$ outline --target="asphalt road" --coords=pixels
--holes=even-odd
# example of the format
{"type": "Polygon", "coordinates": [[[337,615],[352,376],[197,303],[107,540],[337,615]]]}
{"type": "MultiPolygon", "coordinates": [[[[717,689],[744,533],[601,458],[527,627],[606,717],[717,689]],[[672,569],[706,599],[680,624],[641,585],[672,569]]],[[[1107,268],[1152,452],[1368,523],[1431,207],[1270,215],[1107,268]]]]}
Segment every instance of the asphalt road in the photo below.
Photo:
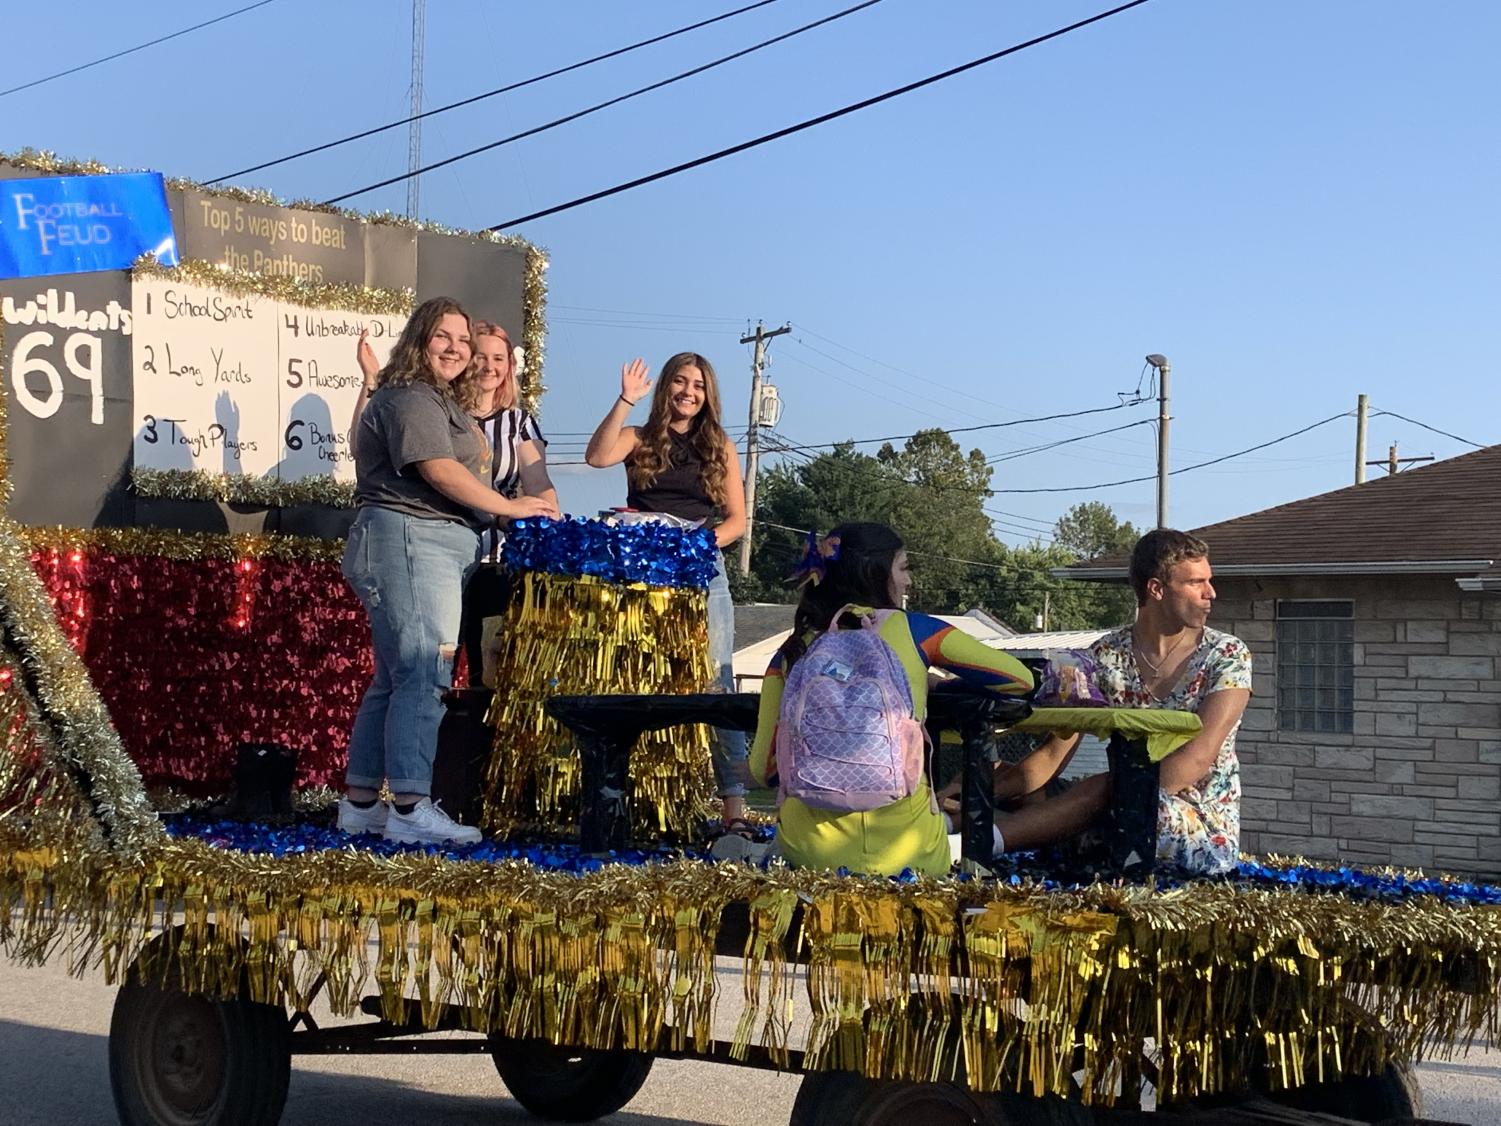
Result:
{"type": "MultiPolygon", "coordinates": [[[[0,958],[0,1126],[54,1126],[59,1123],[106,1124],[116,1121],[108,1081],[107,1038],[114,993],[97,974],[71,979],[60,964],[27,969],[0,958]]],[[[284,1126],[384,1126],[397,1120],[437,1126],[537,1122],[508,1097],[486,1055],[423,1056],[295,1057],[284,1126]]],[[[661,1061],[629,1108],[608,1121],[625,1126],[660,1126],[669,1122],[719,1126],[773,1126],[787,1121],[799,1080],[796,1076],[711,1064],[661,1061]]],[[[1478,1126],[1501,1124],[1501,1051],[1476,1051],[1461,1060],[1423,1064],[1421,1074],[1428,1117],[1478,1126]]],[[[739,990],[735,974],[725,973],[724,989],[739,990]]]]}

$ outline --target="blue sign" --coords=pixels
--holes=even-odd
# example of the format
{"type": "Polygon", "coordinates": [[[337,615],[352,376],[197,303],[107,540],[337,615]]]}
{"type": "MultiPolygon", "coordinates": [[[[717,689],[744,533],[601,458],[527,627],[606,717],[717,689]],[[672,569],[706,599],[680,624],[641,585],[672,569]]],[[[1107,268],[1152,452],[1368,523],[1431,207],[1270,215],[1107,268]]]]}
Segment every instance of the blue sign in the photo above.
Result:
{"type": "Polygon", "coordinates": [[[163,178],[160,173],[125,173],[119,174],[0,180],[0,279],[127,269],[143,254],[153,254],[163,266],[178,265],[177,249],[163,178]]]}

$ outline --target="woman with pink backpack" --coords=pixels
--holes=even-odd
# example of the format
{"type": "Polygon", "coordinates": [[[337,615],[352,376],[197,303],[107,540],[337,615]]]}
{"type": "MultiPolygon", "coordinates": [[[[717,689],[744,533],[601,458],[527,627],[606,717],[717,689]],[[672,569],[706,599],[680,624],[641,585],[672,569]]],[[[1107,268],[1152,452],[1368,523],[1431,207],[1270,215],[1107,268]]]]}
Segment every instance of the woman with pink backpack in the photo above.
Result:
{"type": "Polygon", "coordinates": [[[773,658],[762,687],[758,726],[750,757],[751,773],[761,784],[779,786],[779,842],[783,857],[794,867],[850,870],[870,874],[896,874],[907,868],[938,877],[952,867],[947,825],[923,771],[927,757],[924,731],[929,667],[941,667],[969,682],[1008,695],[1024,695],[1033,689],[1032,673],[1012,656],[983,644],[935,617],[901,610],[910,580],[903,542],[889,526],[849,522],[820,539],[811,534],[796,574],[804,584],[791,635],[773,658]]]}

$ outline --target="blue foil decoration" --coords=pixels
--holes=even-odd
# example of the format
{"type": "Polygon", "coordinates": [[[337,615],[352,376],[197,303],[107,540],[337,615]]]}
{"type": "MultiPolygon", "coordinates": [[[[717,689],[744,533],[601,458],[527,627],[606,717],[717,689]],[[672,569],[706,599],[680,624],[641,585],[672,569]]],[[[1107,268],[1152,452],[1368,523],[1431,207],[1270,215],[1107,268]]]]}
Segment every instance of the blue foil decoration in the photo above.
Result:
{"type": "MultiPolygon", "coordinates": [[[[458,860],[492,863],[521,860],[539,869],[577,874],[595,872],[608,865],[640,866],[682,859],[712,860],[705,849],[661,846],[615,850],[604,856],[583,853],[577,845],[540,840],[486,840],[467,846],[401,845],[373,834],[349,835],[322,820],[301,820],[291,825],[270,825],[205,817],[199,813],[164,815],[166,829],[172,837],[195,838],[215,848],[278,857],[330,850],[360,850],[387,857],[417,851],[458,860]]],[[[1455,905],[1501,905],[1501,886],[1466,880],[1435,877],[1392,871],[1370,872],[1350,866],[1272,865],[1253,860],[1240,862],[1234,873],[1215,880],[1250,887],[1274,887],[1392,903],[1432,897],[1455,905]]],[[[1027,879],[1047,890],[1076,890],[1084,884],[1050,879],[1031,868],[1032,854],[1011,854],[1005,859],[1025,871],[1000,871],[988,881],[1020,887],[1027,879]]],[[[1166,891],[1193,880],[1158,872],[1155,886],[1166,891]]],[[[890,878],[894,884],[910,884],[918,879],[910,868],[890,878]]],[[[765,826],[755,834],[757,840],[770,840],[775,830],[765,826]]],[[[973,878],[962,873],[957,879],[967,884],[973,878]]],[[[835,874],[848,877],[849,870],[841,867],[835,874]]],[[[769,858],[757,866],[769,867],[769,858]]]]}
{"type": "Polygon", "coordinates": [[[198,814],[181,814],[162,817],[168,832],[173,837],[196,838],[217,849],[280,857],[325,851],[356,850],[387,857],[417,852],[458,860],[491,863],[520,860],[540,869],[578,874],[596,871],[610,864],[638,866],[686,858],[708,859],[702,850],[653,846],[613,851],[604,856],[583,853],[577,845],[539,840],[498,840],[487,838],[475,844],[459,846],[403,845],[374,834],[350,835],[321,820],[275,825],[211,818],[198,814]]]}
{"type": "Polygon", "coordinates": [[[540,517],[512,521],[502,551],[502,563],[514,570],[541,572],[571,577],[591,576],[612,584],[641,583],[658,587],[706,589],[717,568],[720,554],[712,532],[701,528],[683,529],[656,522],[616,524],[601,520],[570,518],[557,521],[540,517]]]}

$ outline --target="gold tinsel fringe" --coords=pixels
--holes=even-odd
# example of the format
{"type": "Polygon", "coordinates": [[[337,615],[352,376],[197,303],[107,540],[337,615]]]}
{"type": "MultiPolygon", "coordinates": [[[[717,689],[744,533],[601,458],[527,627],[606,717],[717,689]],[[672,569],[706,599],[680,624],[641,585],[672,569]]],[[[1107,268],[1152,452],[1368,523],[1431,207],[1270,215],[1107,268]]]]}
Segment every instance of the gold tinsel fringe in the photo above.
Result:
{"type": "Polygon", "coordinates": [[[16,532],[31,550],[64,552],[81,551],[124,556],[147,556],[178,561],[216,560],[234,562],[245,559],[297,563],[339,563],[343,554],[345,543],[309,537],[240,533],[195,533],[153,528],[98,528],[85,530],[56,527],[17,526],[16,532]]]}
{"type": "Polygon", "coordinates": [[[259,296],[310,308],[351,311],[360,313],[405,316],[414,308],[413,292],[407,289],[394,290],[343,283],[312,282],[293,277],[268,275],[253,271],[233,269],[223,264],[196,259],[184,259],[175,267],[162,266],[154,257],[144,256],[133,264],[130,273],[215,288],[239,296],[259,296]]]}
{"type": "Polygon", "coordinates": [[[1340,896],[1202,882],[1172,892],[1099,886],[1074,893],[924,880],[913,884],[685,862],[572,876],[513,863],[492,866],[427,857],[334,852],[277,859],[218,851],[198,841],[171,840],[147,849],[136,865],[118,866],[9,841],[0,854],[0,938],[15,956],[41,961],[65,938],[76,969],[102,964],[112,982],[147,948],[171,948],[188,986],[227,996],[244,984],[256,999],[304,1007],[318,979],[334,1011],[351,1015],[368,991],[380,994],[386,1015],[435,1025],[449,1006],[461,1006],[468,1027],[589,1047],[674,1050],[706,1047],[716,1004],[712,958],[723,908],[742,903],[752,919],[733,1050],[741,1056],[753,1041],[785,1053],[795,994],[784,940],[800,905],[811,1026],[806,1068],[851,1068],[875,1077],[924,1081],[963,1074],[976,1089],[1066,1094],[1077,1071],[1086,1099],[1107,1103],[1138,1077],[1149,1037],[1160,1053],[1159,1098],[1180,1099],[1252,1084],[1272,1088],[1373,1071],[1390,1059],[1496,1037],[1501,914],[1492,908],[1354,902],[1340,896]]]}
{"type": "MultiPolygon", "coordinates": [[[[495,730],[494,749],[486,770],[486,822],[495,830],[539,822],[556,825],[575,823],[579,785],[579,753],[569,731],[543,711],[544,701],[553,695],[607,693],[684,693],[704,690],[713,678],[708,660],[705,594],[699,590],[610,585],[588,577],[576,579],[541,573],[524,573],[498,636],[497,690],[487,721],[495,730]]],[[[633,818],[639,833],[655,837],[667,832],[684,839],[707,817],[713,793],[707,728],[697,725],[647,732],[632,752],[633,818]]]]}
{"type": "Polygon", "coordinates": [[[355,507],[353,484],[328,477],[312,476],[290,481],[254,475],[214,473],[204,470],[171,469],[167,470],[134,467],[131,472],[131,485],[136,494],[144,497],[179,500],[213,501],[268,507],[285,507],[298,504],[314,504],[346,509],[355,507]]]}

